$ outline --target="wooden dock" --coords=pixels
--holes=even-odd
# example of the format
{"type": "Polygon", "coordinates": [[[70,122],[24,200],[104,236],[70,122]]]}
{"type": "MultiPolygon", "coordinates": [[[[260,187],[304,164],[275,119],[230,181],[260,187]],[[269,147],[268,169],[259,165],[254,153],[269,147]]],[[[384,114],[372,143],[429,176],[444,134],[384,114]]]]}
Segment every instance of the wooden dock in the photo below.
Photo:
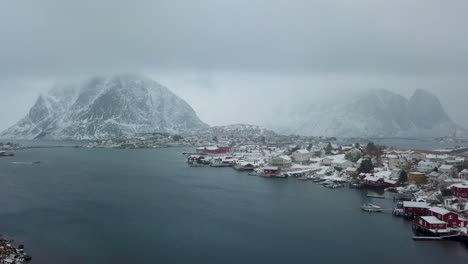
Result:
{"type": "Polygon", "coordinates": [[[419,236],[415,236],[414,235],[413,240],[418,241],[427,241],[438,240],[442,240],[442,237],[431,237],[419,236]]]}

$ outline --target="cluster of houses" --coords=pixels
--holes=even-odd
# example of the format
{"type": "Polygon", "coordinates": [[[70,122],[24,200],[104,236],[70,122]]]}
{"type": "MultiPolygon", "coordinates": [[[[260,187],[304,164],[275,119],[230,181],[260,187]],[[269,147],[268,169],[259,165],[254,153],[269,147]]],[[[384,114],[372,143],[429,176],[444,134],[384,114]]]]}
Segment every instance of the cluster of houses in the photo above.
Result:
{"type": "Polygon", "coordinates": [[[347,180],[350,184],[358,182],[360,186],[372,188],[393,188],[396,192],[416,194],[418,201],[405,201],[398,210],[404,215],[414,219],[414,227],[435,234],[441,234],[457,232],[467,233],[466,229],[468,224],[466,218],[462,215],[468,213],[468,166],[465,156],[446,153],[407,150],[381,149],[380,155],[371,155],[365,147],[361,147],[357,144],[352,146],[343,146],[327,143],[321,143],[313,145],[267,146],[255,144],[235,146],[212,146],[200,147],[196,149],[197,153],[189,156],[190,164],[201,164],[207,166],[233,167],[238,170],[253,171],[259,176],[282,177],[298,175],[310,177],[310,179],[322,178],[329,180],[347,180]],[[371,163],[373,168],[364,172],[362,166],[364,162],[371,163]]]}
{"type": "MultiPolygon", "coordinates": [[[[465,156],[454,156],[447,154],[437,154],[412,151],[390,150],[383,150],[380,156],[367,155],[365,147],[351,146],[340,146],[328,143],[320,143],[303,147],[295,145],[283,147],[255,145],[244,145],[233,147],[226,145],[220,145],[200,147],[195,150],[199,154],[216,155],[226,163],[233,166],[238,163],[244,164],[250,168],[259,168],[265,166],[278,172],[290,172],[296,170],[310,169],[310,172],[316,174],[326,168],[330,168],[338,174],[360,180],[363,184],[375,187],[398,187],[401,181],[417,184],[423,184],[430,183],[444,186],[464,182],[468,177],[467,162],[465,156]],[[373,169],[369,171],[359,171],[363,160],[370,160],[373,165],[373,169]],[[407,176],[402,178],[402,173],[407,176]]],[[[207,159],[207,156],[199,156],[199,160],[207,159]]]]}
{"type": "Polygon", "coordinates": [[[7,143],[0,142],[0,150],[3,151],[7,151],[16,150],[21,147],[20,146],[20,145],[16,143],[6,142],[7,143]]]}

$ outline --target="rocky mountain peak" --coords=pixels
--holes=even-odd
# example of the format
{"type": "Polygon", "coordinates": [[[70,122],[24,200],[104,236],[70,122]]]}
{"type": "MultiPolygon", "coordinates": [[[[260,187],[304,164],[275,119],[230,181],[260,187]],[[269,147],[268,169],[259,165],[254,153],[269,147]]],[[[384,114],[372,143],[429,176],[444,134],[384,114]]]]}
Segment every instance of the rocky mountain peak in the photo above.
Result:
{"type": "Polygon", "coordinates": [[[201,129],[208,127],[198,117],[193,109],[183,100],[174,94],[168,89],[148,77],[136,74],[120,74],[109,76],[94,76],[80,83],[75,83],[51,89],[47,94],[40,96],[25,118],[12,127],[1,133],[0,137],[28,139],[40,138],[61,139],[99,139],[116,137],[138,133],[166,132],[173,133],[182,133],[186,131],[201,129]],[[69,87],[78,87],[73,90],[69,87]]]}

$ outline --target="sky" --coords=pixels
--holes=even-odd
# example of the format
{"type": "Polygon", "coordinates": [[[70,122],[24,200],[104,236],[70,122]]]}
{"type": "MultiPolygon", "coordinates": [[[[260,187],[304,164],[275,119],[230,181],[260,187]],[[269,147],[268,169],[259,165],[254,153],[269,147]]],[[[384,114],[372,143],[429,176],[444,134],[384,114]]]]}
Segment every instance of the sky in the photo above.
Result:
{"type": "Polygon", "coordinates": [[[300,104],[318,102],[325,98],[345,99],[353,91],[368,89],[388,89],[409,97],[416,88],[425,89],[437,95],[451,117],[461,125],[468,127],[468,117],[465,113],[468,97],[468,33],[467,1],[403,0],[386,1],[372,0],[335,1],[277,0],[209,0],[204,1],[154,0],[123,1],[119,0],[81,1],[47,0],[38,1],[26,0],[0,0],[0,103],[5,110],[0,113],[0,131],[6,128],[25,115],[40,93],[48,90],[55,82],[106,73],[135,72],[147,74],[170,89],[190,103],[202,120],[212,125],[236,123],[256,123],[271,117],[275,110],[282,107],[293,108],[300,104]]]}

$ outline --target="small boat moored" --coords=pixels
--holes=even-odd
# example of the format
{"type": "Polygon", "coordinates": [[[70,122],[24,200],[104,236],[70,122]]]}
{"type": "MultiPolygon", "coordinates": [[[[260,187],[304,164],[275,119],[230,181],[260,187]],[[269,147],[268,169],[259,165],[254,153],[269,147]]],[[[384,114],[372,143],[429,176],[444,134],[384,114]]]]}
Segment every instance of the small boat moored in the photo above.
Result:
{"type": "Polygon", "coordinates": [[[361,208],[363,211],[370,212],[381,212],[382,210],[383,209],[379,206],[369,203],[367,204],[365,204],[361,206],[361,208]]]}
{"type": "Polygon", "coordinates": [[[372,194],[368,194],[365,196],[372,198],[376,198],[385,199],[385,196],[384,195],[372,194]]]}

